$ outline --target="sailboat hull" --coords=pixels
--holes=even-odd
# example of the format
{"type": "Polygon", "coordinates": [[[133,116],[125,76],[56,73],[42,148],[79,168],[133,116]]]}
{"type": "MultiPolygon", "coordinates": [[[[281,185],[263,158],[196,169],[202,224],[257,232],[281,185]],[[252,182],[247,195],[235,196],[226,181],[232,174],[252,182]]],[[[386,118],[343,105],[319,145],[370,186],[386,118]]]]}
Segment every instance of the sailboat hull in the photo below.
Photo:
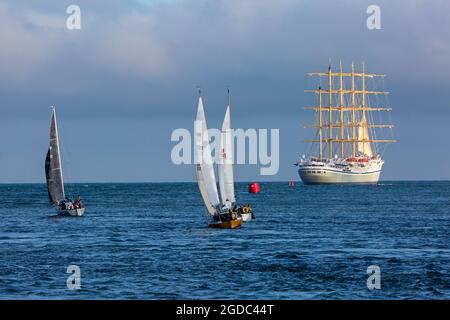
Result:
{"type": "Polygon", "coordinates": [[[85,211],[85,208],[81,208],[77,209],[69,209],[71,210],[65,209],[57,209],[57,211],[58,215],[65,216],[79,217],[84,215],[85,211]]]}
{"type": "Polygon", "coordinates": [[[243,213],[241,214],[242,220],[243,222],[247,222],[252,220],[253,219],[252,215],[253,217],[253,213],[249,212],[251,213],[243,213]]]}
{"type": "Polygon", "coordinates": [[[212,222],[208,224],[208,227],[213,228],[233,229],[239,228],[241,226],[242,222],[242,220],[238,219],[233,219],[235,220],[225,221],[212,222]]]}

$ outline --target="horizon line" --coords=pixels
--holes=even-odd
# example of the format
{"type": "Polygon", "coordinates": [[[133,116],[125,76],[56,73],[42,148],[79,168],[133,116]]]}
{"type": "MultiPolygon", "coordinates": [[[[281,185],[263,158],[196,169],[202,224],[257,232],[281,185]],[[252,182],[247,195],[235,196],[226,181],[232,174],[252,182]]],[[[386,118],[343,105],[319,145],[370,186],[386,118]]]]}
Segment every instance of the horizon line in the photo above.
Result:
{"type": "MultiPolygon", "coordinates": [[[[190,181],[101,181],[79,182],[66,182],[65,185],[76,184],[151,184],[182,183],[197,183],[197,181],[194,180],[190,181]]],[[[390,180],[380,180],[377,184],[389,182],[450,182],[450,179],[403,179],[392,179],[390,180]]],[[[235,183],[250,183],[254,182],[263,183],[285,183],[293,181],[302,184],[304,183],[300,180],[275,180],[271,181],[267,180],[248,180],[244,181],[235,181],[235,183]]],[[[34,184],[41,184],[45,185],[47,182],[0,182],[0,185],[5,185],[34,184]]]]}

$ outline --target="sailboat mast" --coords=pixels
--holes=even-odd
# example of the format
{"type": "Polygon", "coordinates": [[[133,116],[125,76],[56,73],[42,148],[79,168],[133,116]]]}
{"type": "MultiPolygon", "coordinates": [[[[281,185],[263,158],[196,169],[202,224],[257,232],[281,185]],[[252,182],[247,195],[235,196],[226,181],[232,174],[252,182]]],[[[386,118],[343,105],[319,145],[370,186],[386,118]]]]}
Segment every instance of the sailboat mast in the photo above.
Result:
{"type": "Polygon", "coordinates": [[[333,119],[332,110],[332,82],[331,65],[329,66],[328,75],[328,80],[329,102],[329,159],[332,159],[333,147],[333,136],[332,132],[333,128],[333,124],[332,117],[333,119]]]}
{"type": "Polygon", "coordinates": [[[320,85],[319,88],[319,159],[322,160],[323,156],[323,149],[322,145],[323,141],[323,135],[322,131],[323,129],[322,110],[322,89],[320,85]]]}
{"type": "Polygon", "coordinates": [[[342,65],[342,62],[340,62],[340,75],[339,73],[340,79],[340,91],[339,89],[340,95],[340,131],[341,149],[341,159],[344,159],[344,110],[343,112],[344,104],[343,85],[342,65]]]}
{"type": "Polygon", "coordinates": [[[352,123],[352,157],[355,157],[356,153],[356,127],[355,106],[355,79],[354,68],[354,64],[352,61],[351,83],[352,81],[351,88],[351,95],[352,123]]]}

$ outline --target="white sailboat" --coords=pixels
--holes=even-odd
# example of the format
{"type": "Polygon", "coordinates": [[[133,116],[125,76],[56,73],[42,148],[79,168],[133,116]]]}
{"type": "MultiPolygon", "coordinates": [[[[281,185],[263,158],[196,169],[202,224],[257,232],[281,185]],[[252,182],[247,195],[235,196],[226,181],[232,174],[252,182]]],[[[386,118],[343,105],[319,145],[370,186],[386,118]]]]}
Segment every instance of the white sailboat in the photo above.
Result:
{"type": "Polygon", "coordinates": [[[84,205],[80,198],[77,198],[76,201],[71,201],[67,199],[65,195],[63,174],[62,169],[57,125],[56,118],[56,112],[54,107],[52,107],[50,130],[50,142],[45,161],[45,170],[48,194],[50,203],[56,208],[58,214],[62,215],[77,216],[82,216],[85,211],[84,205]]]}
{"type": "Polygon", "coordinates": [[[207,211],[211,217],[211,221],[208,225],[209,227],[226,228],[238,228],[241,224],[241,220],[237,218],[237,215],[232,215],[227,211],[223,211],[220,206],[220,202],[217,187],[215,176],[213,163],[209,141],[209,136],[207,130],[206,120],[204,112],[202,97],[199,96],[195,130],[195,147],[196,173],[199,189],[207,211]]]}
{"type": "Polygon", "coordinates": [[[231,129],[230,104],[230,96],[228,90],[228,103],[221,131],[220,152],[220,160],[218,166],[218,171],[220,198],[216,182],[213,161],[211,154],[211,150],[204,111],[203,102],[201,95],[199,97],[195,133],[195,139],[196,174],[200,192],[205,205],[206,210],[210,215],[212,220],[209,224],[210,227],[226,228],[236,228],[240,226],[242,221],[250,221],[254,216],[250,205],[238,206],[236,202],[234,187],[233,160],[233,137],[231,129]]]}

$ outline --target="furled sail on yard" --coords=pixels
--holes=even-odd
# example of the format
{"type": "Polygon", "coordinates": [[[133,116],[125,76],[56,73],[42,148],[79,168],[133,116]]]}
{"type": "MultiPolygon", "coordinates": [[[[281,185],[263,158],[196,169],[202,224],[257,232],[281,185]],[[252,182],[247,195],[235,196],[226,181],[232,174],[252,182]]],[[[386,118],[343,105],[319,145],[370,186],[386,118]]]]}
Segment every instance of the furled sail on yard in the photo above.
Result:
{"type": "Polygon", "coordinates": [[[371,157],[373,156],[370,142],[365,140],[370,140],[369,137],[369,132],[367,122],[365,115],[366,114],[363,114],[362,119],[358,128],[358,140],[361,142],[358,142],[358,151],[363,154],[369,156],[367,157],[371,157]]]}
{"type": "Polygon", "coordinates": [[[213,163],[211,154],[211,150],[209,142],[209,136],[207,132],[207,128],[202,99],[203,98],[199,97],[198,107],[196,120],[195,133],[195,147],[196,167],[196,171],[199,188],[201,194],[206,207],[210,214],[216,214],[216,207],[220,204],[216,182],[213,163]]]}
{"type": "Polygon", "coordinates": [[[64,190],[64,186],[61,163],[59,143],[55,109],[53,107],[52,112],[50,130],[50,143],[46,157],[45,163],[45,167],[47,186],[49,199],[52,204],[56,205],[58,201],[65,198],[64,190]]]}
{"type": "Polygon", "coordinates": [[[225,115],[222,127],[221,135],[220,150],[220,160],[218,166],[218,171],[220,191],[222,203],[224,205],[230,209],[235,202],[235,199],[233,170],[233,137],[230,126],[231,126],[230,113],[230,104],[228,104],[225,115]]]}

